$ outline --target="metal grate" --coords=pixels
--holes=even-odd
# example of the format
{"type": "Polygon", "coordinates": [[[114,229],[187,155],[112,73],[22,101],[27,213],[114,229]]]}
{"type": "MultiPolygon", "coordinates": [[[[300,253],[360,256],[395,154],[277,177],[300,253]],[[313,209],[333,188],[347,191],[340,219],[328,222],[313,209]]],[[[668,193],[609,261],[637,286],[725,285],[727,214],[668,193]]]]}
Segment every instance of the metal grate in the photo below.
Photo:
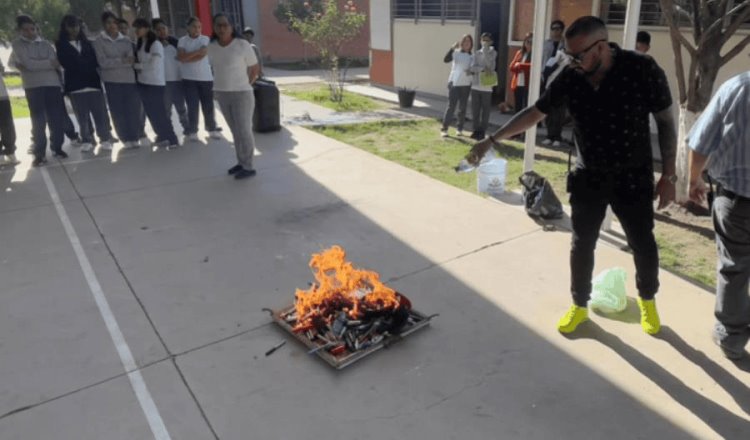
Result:
{"type": "Polygon", "coordinates": [[[476,0],[393,0],[392,10],[394,18],[404,18],[417,19],[422,18],[448,20],[472,20],[476,18],[476,0]]]}

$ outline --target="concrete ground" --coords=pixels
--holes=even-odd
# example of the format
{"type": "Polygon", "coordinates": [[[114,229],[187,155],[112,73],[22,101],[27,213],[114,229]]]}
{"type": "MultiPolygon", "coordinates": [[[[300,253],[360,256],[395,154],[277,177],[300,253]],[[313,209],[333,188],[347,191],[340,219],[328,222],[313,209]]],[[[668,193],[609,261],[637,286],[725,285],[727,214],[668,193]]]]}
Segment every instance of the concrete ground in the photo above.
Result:
{"type": "MultiPolygon", "coordinates": [[[[562,337],[554,325],[571,302],[567,293],[569,233],[561,226],[550,233],[526,216],[512,197],[507,204],[484,199],[292,124],[277,133],[258,135],[257,177],[240,183],[226,176],[226,169],[234,163],[234,151],[227,141],[200,142],[172,151],[136,150],[86,157],[69,147],[70,160],[31,170],[28,156],[18,168],[0,170],[0,406],[0,439],[387,439],[746,438],[750,428],[750,362],[731,363],[710,341],[714,295],[664,271],[659,302],[664,327],[658,338],[645,335],[638,324],[631,256],[602,241],[597,251],[597,270],[621,265],[628,273],[629,308],[615,317],[596,316],[571,338],[562,337]],[[344,370],[334,371],[274,326],[261,308],[290,305],[295,290],[312,279],[307,265],[310,254],[334,244],[343,245],[354,264],[380,272],[385,281],[408,296],[420,312],[441,314],[427,329],[344,370]],[[263,354],[283,339],[290,342],[269,357],[263,354]]],[[[29,134],[28,119],[18,121],[21,151],[29,134]]],[[[286,105],[285,118],[294,117],[292,105],[286,105]]]]}

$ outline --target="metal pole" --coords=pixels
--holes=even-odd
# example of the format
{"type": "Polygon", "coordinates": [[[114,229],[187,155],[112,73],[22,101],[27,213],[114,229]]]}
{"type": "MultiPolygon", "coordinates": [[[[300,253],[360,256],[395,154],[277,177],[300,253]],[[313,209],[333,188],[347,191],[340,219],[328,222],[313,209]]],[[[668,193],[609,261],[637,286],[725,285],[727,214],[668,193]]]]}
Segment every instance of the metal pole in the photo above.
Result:
{"type": "Polygon", "coordinates": [[[150,0],[151,15],[153,19],[158,18],[160,18],[160,14],[159,9],[158,0],[150,0]]]}
{"type": "MultiPolygon", "coordinates": [[[[528,101],[530,105],[534,104],[540,95],[541,75],[543,68],[542,59],[542,55],[545,32],[548,1],[544,0],[535,0],[535,13],[530,76],[528,80],[528,101]]],[[[527,130],[526,135],[524,157],[524,172],[533,170],[536,141],[536,125],[527,130]]]]}

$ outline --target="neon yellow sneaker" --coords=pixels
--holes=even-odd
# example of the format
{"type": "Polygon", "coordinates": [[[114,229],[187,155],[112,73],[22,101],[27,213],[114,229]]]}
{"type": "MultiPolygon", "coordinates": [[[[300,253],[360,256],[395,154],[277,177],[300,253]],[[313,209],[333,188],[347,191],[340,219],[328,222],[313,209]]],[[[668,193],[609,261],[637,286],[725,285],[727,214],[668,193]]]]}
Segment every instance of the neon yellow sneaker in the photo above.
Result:
{"type": "Polygon", "coordinates": [[[655,300],[644,300],[638,297],[637,302],[640,310],[641,320],[641,325],[643,329],[647,334],[654,335],[660,331],[660,319],[656,307],[655,300]]]}
{"type": "Polygon", "coordinates": [[[562,333],[566,334],[571,333],[584,321],[588,320],[588,308],[582,307],[573,304],[566,313],[558,322],[558,330],[562,333]]]}

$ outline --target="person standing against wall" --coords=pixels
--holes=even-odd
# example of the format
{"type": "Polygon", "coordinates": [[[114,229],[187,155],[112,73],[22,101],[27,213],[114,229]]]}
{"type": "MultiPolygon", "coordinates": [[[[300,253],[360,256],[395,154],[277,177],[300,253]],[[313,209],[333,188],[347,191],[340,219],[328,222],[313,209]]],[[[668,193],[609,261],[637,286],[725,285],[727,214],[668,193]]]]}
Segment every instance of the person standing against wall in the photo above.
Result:
{"type": "Polygon", "coordinates": [[[473,130],[471,138],[478,140],[484,139],[489,125],[489,116],[491,107],[492,93],[494,85],[490,85],[482,78],[490,78],[494,74],[494,84],[497,85],[497,75],[496,71],[497,63],[497,53],[492,44],[492,37],[490,33],[485,32],[481,36],[480,40],[481,44],[481,49],[477,50],[474,55],[471,69],[474,74],[472,82],[471,91],[473,130]]]}
{"type": "MultiPolygon", "coordinates": [[[[544,44],[542,62],[544,66],[542,75],[544,88],[551,83],[559,73],[561,68],[567,65],[567,58],[564,53],[563,33],[565,28],[564,22],[560,20],[556,20],[552,22],[550,29],[550,37],[544,44]]],[[[546,118],[544,123],[547,129],[547,138],[541,143],[544,145],[551,145],[554,147],[561,147],[563,139],[562,132],[567,110],[563,107],[552,111],[546,118]]]]}
{"type": "Polygon", "coordinates": [[[468,33],[462,37],[461,42],[456,42],[449,50],[445,56],[443,61],[446,63],[452,62],[451,69],[448,80],[449,100],[449,104],[443,116],[441,132],[442,137],[448,137],[448,127],[453,120],[456,107],[458,107],[457,136],[463,136],[463,130],[468,102],[471,91],[472,78],[473,76],[471,69],[473,58],[473,38],[468,33]]]}
{"type": "Polygon", "coordinates": [[[532,40],[533,36],[529,32],[525,37],[521,49],[518,50],[510,64],[509,69],[511,73],[511,90],[513,91],[516,105],[516,113],[526,108],[528,100],[528,84],[530,76],[532,40]]]}
{"type": "Polygon", "coordinates": [[[198,140],[198,128],[199,108],[202,109],[205,130],[209,133],[210,139],[221,139],[220,131],[215,120],[213,89],[213,76],[207,55],[210,39],[206,36],[200,34],[202,29],[200,21],[197,17],[191,17],[187,23],[188,34],[178,40],[178,59],[181,63],[180,70],[183,81],[188,112],[188,131],[185,142],[198,140]]]}

